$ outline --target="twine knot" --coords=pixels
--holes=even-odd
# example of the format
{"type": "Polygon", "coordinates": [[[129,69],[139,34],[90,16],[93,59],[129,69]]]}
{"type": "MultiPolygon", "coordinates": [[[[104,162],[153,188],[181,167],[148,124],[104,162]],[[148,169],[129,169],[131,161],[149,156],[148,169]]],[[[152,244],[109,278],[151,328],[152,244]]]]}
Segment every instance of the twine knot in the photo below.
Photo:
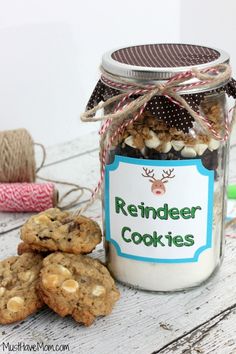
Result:
{"type": "Polygon", "coordinates": [[[231,76],[231,68],[229,64],[219,64],[217,66],[201,70],[194,68],[189,71],[175,75],[165,83],[158,83],[154,85],[143,85],[135,83],[131,83],[127,80],[123,78],[118,78],[113,75],[103,71],[101,79],[107,85],[120,90],[125,90],[125,92],[112,97],[105,101],[98,104],[91,109],[84,112],[81,116],[82,121],[86,122],[105,121],[100,130],[100,134],[104,134],[113,120],[121,120],[136,113],[145,109],[148,102],[156,95],[162,95],[168,98],[172,103],[176,104],[185,109],[207,134],[213,137],[217,140],[224,141],[228,139],[229,131],[228,121],[225,122],[225,131],[223,136],[213,128],[211,122],[205,117],[194,111],[181,94],[181,91],[190,91],[195,88],[211,90],[216,88],[222,86],[230,80],[231,76]],[[112,113],[103,114],[101,117],[95,116],[96,111],[107,108],[116,102],[116,106],[112,113]],[[197,82],[191,82],[193,78],[197,79],[197,82]]]}

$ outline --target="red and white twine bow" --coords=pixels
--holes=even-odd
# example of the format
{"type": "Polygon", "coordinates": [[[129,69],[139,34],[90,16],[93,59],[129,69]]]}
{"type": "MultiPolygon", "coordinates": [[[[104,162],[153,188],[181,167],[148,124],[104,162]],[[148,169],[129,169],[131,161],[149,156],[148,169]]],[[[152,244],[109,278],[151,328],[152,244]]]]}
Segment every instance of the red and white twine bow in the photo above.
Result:
{"type": "MultiPolygon", "coordinates": [[[[97,186],[94,190],[89,205],[93,202],[100,189],[104,179],[107,153],[118,136],[124,131],[126,127],[138,120],[143,113],[149,101],[156,95],[163,95],[173,103],[186,110],[201,126],[211,136],[220,141],[226,141],[230,133],[230,124],[227,114],[224,123],[224,136],[220,135],[214,128],[209,120],[198,112],[193,110],[180,93],[182,91],[187,92],[195,88],[210,90],[223,85],[229,81],[231,77],[231,67],[227,64],[221,64],[214,67],[202,70],[194,69],[174,76],[163,84],[151,85],[140,85],[128,82],[122,78],[118,78],[110,74],[106,73],[102,73],[101,80],[108,86],[125,92],[110,98],[104,102],[101,102],[90,110],[88,110],[81,115],[81,121],[88,122],[103,121],[99,133],[102,137],[103,141],[110,126],[115,120],[131,116],[133,117],[123,122],[108,140],[101,153],[101,175],[97,186]],[[110,106],[115,103],[116,104],[113,112],[99,117],[95,116],[96,112],[110,106]],[[194,78],[199,80],[196,82],[190,82],[194,78]]],[[[85,211],[88,205],[82,210],[85,211]]]]}

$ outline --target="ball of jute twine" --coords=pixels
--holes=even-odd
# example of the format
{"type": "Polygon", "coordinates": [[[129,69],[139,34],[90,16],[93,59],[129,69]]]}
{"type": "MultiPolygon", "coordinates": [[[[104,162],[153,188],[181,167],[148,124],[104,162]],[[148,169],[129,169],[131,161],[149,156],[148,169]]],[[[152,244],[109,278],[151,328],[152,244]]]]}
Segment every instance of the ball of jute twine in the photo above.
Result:
{"type": "Polygon", "coordinates": [[[38,173],[44,166],[46,158],[46,152],[45,148],[42,144],[34,142],[29,132],[25,128],[3,131],[0,132],[0,183],[24,183],[22,182],[32,183],[36,181],[36,178],[46,181],[71,187],[72,188],[62,195],[56,205],[62,209],[68,209],[77,205],[85,191],[92,192],[90,188],[84,187],[74,183],[45,178],[38,175],[38,173]],[[36,166],[34,146],[40,146],[42,150],[42,160],[38,168],[36,166]],[[73,201],[63,205],[65,198],[69,196],[72,192],[77,194],[73,201]]]}
{"type": "Polygon", "coordinates": [[[9,183],[20,182],[34,182],[36,178],[36,167],[34,153],[34,143],[30,135],[26,129],[19,129],[15,130],[11,130],[5,131],[0,132],[0,183],[4,183],[11,182],[9,183]]]}

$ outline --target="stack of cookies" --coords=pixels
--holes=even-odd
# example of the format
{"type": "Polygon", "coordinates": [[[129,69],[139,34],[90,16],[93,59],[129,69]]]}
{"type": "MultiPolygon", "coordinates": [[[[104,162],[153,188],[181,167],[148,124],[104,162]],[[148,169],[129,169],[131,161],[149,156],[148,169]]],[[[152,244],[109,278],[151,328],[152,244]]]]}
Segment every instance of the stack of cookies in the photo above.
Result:
{"type": "Polygon", "coordinates": [[[110,314],[120,295],[115,283],[107,269],[101,262],[86,255],[91,252],[101,241],[102,236],[100,227],[95,221],[83,216],[74,216],[68,212],[63,212],[58,209],[51,209],[31,217],[23,226],[21,230],[21,242],[18,247],[18,256],[14,256],[0,262],[0,324],[6,324],[21,320],[33,313],[46,304],[60,316],[71,315],[75,320],[88,326],[92,324],[96,317],[110,314]]]}

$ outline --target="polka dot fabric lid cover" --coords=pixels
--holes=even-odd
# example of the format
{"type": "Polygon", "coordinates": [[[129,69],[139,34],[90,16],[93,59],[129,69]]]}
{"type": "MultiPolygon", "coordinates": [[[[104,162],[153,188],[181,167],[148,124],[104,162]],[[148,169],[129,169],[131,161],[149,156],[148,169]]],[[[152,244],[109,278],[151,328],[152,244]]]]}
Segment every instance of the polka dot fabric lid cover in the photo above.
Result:
{"type": "MultiPolygon", "coordinates": [[[[177,73],[189,70],[194,66],[200,68],[212,66],[223,62],[227,62],[228,57],[221,54],[218,50],[201,46],[181,44],[151,44],[124,48],[111,52],[106,53],[103,59],[102,65],[104,70],[113,74],[127,78],[139,80],[164,80],[169,78],[177,73]]],[[[156,96],[146,105],[146,110],[159,119],[164,120],[170,127],[174,127],[187,133],[192,126],[193,119],[186,110],[173,103],[167,98],[163,96],[156,96]]],[[[232,79],[226,85],[211,91],[188,94],[183,95],[185,99],[195,111],[199,111],[199,106],[206,94],[224,91],[230,96],[236,98],[236,81],[232,79]]],[[[120,91],[108,86],[99,80],[88,102],[87,109],[91,109],[101,101],[105,101],[112,96],[118,95],[120,91]]]]}
{"type": "Polygon", "coordinates": [[[140,66],[147,68],[151,67],[156,68],[170,68],[186,66],[190,66],[208,63],[218,59],[220,55],[219,51],[211,48],[196,45],[180,44],[171,44],[153,44],[141,45],[123,48],[117,50],[112,53],[111,57],[118,62],[125,64],[141,67],[140,66]]]}

